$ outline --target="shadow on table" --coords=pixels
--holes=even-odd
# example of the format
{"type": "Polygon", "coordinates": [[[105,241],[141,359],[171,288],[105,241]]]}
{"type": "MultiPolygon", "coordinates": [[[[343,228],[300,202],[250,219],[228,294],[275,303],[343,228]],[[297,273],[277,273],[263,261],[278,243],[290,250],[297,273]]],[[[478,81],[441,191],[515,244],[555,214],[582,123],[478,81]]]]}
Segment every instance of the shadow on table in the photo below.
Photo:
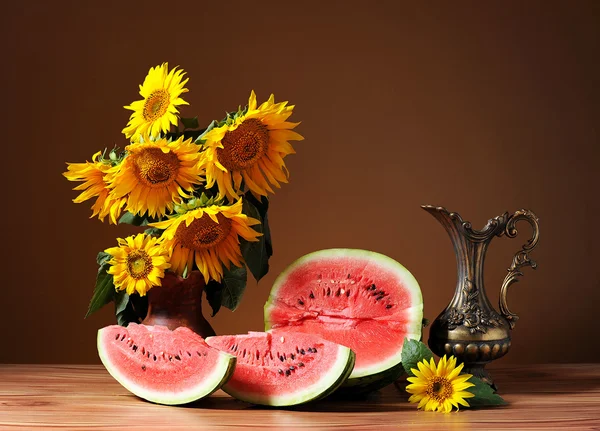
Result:
{"type": "Polygon", "coordinates": [[[397,389],[392,386],[383,390],[364,395],[356,396],[339,395],[335,394],[324,399],[315,401],[307,404],[290,407],[274,407],[254,405],[237,400],[231,397],[208,397],[185,406],[183,408],[198,409],[235,410],[263,410],[267,411],[280,410],[304,412],[373,412],[396,411],[411,409],[411,405],[407,403],[408,396],[399,392],[397,389]]]}

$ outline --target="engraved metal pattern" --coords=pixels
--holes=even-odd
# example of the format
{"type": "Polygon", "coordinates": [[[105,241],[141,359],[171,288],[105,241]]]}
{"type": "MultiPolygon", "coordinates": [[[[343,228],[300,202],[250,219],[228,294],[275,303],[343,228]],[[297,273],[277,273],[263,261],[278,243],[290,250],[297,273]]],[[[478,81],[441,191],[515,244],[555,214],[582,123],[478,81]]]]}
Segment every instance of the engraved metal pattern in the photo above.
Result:
{"type": "Polygon", "coordinates": [[[521,268],[529,266],[533,269],[537,269],[537,263],[530,258],[529,254],[537,245],[539,238],[539,220],[533,212],[524,209],[516,212],[508,221],[506,225],[505,232],[506,236],[510,238],[516,237],[518,233],[516,227],[516,223],[521,220],[527,220],[533,229],[533,234],[531,238],[515,255],[500,289],[499,307],[501,314],[506,318],[509,323],[511,329],[513,329],[519,317],[510,311],[507,304],[507,291],[509,286],[518,281],[523,274],[521,268]]]}
{"type": "Polygon", "coordinates": [[[450,212],[442,207],[425,205],[421,207],[439,221],[450,236],[457,260],[457,282],[454,295],[449,304],[431,325],[429,343],[432,351],[438,355],[452,354],[465,364],[466,368],[476,369],[479,374],[486,376],[486,380],[492,385],[492,380],[484,369],[485,364],[505,355],[510,348],[511,330],[518,317],[507,308],[506,297],[508,287],[522,276],[521,269],[526,266],[536,267],[536,263],[530,258],[529,253],[537,244],[539,236],[538,218],[530,210],[520,210],[511,215],[507,212],[489,220],[481,230],[473,229],[471,223],[462,219],[458,213],[450,212]],[[511,238],[517,237],[516,222],[526,219],[532,226],[534,230],[533,236],[514,257],[501,289],[499,304],[500,313],[494,309],[487,296],[484,285],[483,265],[488,247],[493,238],[504,236],[511,238]]]}
{"type": "Polygon", "coordinates": [[[468,328],[471,334],[475,334],[477,332],[486,333],[488,327],[498,327],[504,325],[503,319],[493,310],[486,310],[481,307],[478,301],[480,290],[475,288],[472,281],[465,279],[461,292],[462,298],[461,297],[462,306],[455,308],[447,309],[444,313],[443,317],[449,330],[456,329],[457,326],[463,325],[468,328]]]}

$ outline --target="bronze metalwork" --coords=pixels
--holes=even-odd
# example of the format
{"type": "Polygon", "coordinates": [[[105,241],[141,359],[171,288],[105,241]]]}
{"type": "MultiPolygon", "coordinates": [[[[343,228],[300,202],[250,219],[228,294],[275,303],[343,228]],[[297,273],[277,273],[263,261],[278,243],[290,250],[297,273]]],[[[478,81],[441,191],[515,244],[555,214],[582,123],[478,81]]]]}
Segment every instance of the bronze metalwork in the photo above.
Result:
{"type": "Polygon", "coordinates": [[[431,325],[428,343],[433,352],[439,356],[446,354],[456,356],[458,360],[465,363],[464,371],[473,374],[493,386],[493,382],[489,374],[484,368],[486,364],[505,355],[511,347],[511,331],[519,317],[507,307],[507,289],[523,275],[521,269],[530,265],[534,270],[538,264],[530,258],[529,253],[536,247],[539,237],[539,222],[537,216],[531,211],[522,209],[511,215],[507,212],[489,220],[482,230],[473,229],[471,223],[463,220],[458,213],[450,212],[444,208],[425,204],[422,208],[431,214],[444,226],[450,237],[456,253],[458,277],[455,293],[449,304],[431,325]],[[513,239],[517,234],[516,223],[522,220],[529,222],[533,229],[533,236],[515,255],[501,287],[498,313],[492,306],[486,294],[483,273],[485,255],[489,245],[494,237],[506,236],[513,239]]]}

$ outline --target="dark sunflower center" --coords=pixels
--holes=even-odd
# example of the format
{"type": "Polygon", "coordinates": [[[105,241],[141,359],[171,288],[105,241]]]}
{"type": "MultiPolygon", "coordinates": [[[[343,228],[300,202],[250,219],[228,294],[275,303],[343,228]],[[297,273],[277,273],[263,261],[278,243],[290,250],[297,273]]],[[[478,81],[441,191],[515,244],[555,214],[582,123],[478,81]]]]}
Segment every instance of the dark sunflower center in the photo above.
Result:
{"type": "Polygon", "coordinates": [[[269,132],[266,126],[259,119],[249,119],[242,122],[235,130],[227,132],[222,139],[223,148],[217,149],[217,156],[220,163],[230,171],[238,171],[243,170],[255,164],[266,152],[268,148],[269,132]]]}
{"type": "Polygon", "coordinates": [[[143,109],[143,114],[144,120],[148,121],[152,121],[162,116],[166,113],[169,103],[169,92],[164,89],[160,89],[151,93],[145,101],[143,109]]]}
{"type": "Polygon", "coordinates": [[[448,399],[452,396],[453,392],[453,388],[451,383],[446,377],[435,376],[430,380],[426,390],[427,395],[438,402],[442,402],[448,399]]]}
{"type": "Polygon", "coordinates": [[[192,250],[201,250],[211,248],[217,245],[226,239],[231,230],[231,221],[221,214],[216,215],[219,223],[215,223],[206,213],[200,218],[195,220],[187,227],[185,221],[179,225],[175,235],[176,240],[185,247],[192,250]]]}
{"type": "Polygon", "coordinates": [[[146,251],[142,250],[138,250],[131,253],[127,256],[127,270],[130,276],[135,279],[141,279],[147,277],[153,268],[152,261],[150,257],[146,251]]]}
{"type": "Polygon", "coordinates": [[[148,148],[133,156],[134,171],[138,179],[147,186],[152,187],[162,187],[171,183],[175,180],[178,172],[180,163],[177,155],[172,152],[165,153],[159,148],[148,148]]]}

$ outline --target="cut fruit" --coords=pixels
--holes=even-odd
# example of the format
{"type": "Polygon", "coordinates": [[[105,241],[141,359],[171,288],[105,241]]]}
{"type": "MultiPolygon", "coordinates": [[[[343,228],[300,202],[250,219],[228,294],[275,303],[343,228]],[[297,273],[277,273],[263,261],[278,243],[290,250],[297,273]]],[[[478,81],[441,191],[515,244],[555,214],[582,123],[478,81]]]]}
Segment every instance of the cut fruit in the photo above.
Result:
{"type": "Polygon", "coordinates": [[[330,249],[315,252],[302,257],[291,265],[276,279],[265,307],[265,329],[275,328],[282,330],[315,334],[336,343],[350,347],[356,354],[356,362],[353,372],[344,386],[353,387],[358,391],[364,387],[373,390],[391,383],[402,373],[401,354],[404,338],[421,339],[423,304],[420,288],[416,280],[404,266],[387,256],[370,251],[351,249],[330,249]]]}
{"type": "Polygon", "coordinates": [[[296,334],[286,332],[281,333],[273,332],[252,332],[247,335],[237,335],[209,337],[205,341],[211,346],[237,356],[237,363],[233,376],[221,389],[238,399],[255,404],[274,406],[290,406],[310,402],[328,395],[337,389],[347,378],[353,369],[355,357],[354,353],[348,348],[312,335],[300,333],[296,334]]]}
{"type": "Polygon", "coordinates": [[[127,327],[112,325],[98,330],[97,346],[100,359],[110,374],[129,391],[142,398],[159,404],[174,405],[189,403],[209,395],[222,386],[232,374],[236,361],[235,357],[208,346],[201,337],[189,329],[182,327],[172,331],[162,326],[149,326],[132,323],[127,327]]]}

